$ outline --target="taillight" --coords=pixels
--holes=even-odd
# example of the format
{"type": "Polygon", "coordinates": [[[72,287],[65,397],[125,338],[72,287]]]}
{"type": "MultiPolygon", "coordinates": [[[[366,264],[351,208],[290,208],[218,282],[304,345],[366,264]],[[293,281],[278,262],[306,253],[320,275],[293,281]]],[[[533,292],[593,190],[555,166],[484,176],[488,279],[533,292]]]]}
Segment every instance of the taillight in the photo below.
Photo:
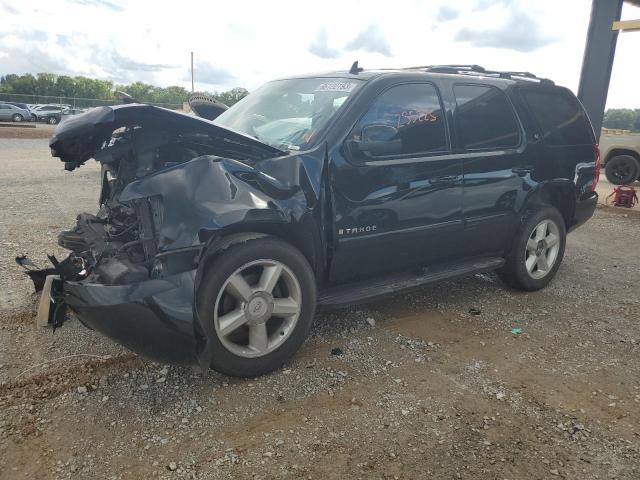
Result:
{"type": "Polygon", "coordinates": [[[595,191],[600,178],[601,164],[601,157],[599,145],[595,143],[594,147],[595,161],[595,165],[594,178],[592,184],[592,191],[595,191]]]}

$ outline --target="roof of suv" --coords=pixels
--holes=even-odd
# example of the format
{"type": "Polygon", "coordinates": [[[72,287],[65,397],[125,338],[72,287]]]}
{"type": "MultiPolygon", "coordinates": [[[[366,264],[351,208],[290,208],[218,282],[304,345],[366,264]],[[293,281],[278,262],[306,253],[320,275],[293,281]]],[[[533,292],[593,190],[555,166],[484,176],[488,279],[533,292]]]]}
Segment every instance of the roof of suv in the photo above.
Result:
{"type": "Polygon", "coordinates": [[[384,75],[400,75],[421,74],[443,78],[450,78],[453,76],[467,80],[477,79],[502,81],[508,83],[512,83],[515,81],[522,81],[535,84],[555,85],[552,81],[544,78],[540,78],[529,72],[501,71],[488,70],[478,65],[439,65],[410,67],[406,68],[364,70],[358,66],[356,61],[350,70],[328,72],[310,75],[304,75],[304,77],[335,77],[359,79],[366,81],[384,75]]]}

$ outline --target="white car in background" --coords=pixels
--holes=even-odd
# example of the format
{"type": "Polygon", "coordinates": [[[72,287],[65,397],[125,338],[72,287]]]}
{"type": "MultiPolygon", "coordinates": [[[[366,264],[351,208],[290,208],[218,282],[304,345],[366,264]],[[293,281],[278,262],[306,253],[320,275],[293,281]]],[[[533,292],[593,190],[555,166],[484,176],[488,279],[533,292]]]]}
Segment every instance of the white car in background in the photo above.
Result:
{"type": "Polygon", "coordinates": [[[36,115],[37,119],[36,121],[43,122],[54,125],[59,123],[62,119],[63,112],[68,109],[73,108],[69,105],[63,104],[49,104],[45,105],[39,105],[33,109],[33,113],[36,115]]]}
{"type": "Polygon", "coordinates": [[[31,121],[32,115],[30,111],[15,105],[7,103],[0,103],[0,121],[7,121],[16,122],[31,121]]]}

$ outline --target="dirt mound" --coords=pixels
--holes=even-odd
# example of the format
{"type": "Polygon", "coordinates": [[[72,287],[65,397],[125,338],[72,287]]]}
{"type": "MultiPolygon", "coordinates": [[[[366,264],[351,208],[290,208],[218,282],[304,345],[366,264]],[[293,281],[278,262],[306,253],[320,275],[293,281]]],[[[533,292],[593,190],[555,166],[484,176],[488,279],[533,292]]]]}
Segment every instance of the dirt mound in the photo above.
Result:
{"type": "Polygon", "coordinates": [[[53,132],[53,128],[48,126],[38,125],[34,128],[12,127],[0,127],[0,138],[8,138],[31,139],[50,138],[53,132]]]}
{"type": "Polygon", "coordinates": [[[145,362],[132,353],[113,357],[107,356],[101,358],[95,355],[75,355],[55,361],[55,359],[40,366],[47,367],[46,371],[30,376],[19,374],[16,379],[0,386],[0,408],[23,403],[40,403],[60,395],[64,392],[79,385],[85,385],[88,391],[96,389],[101,377],[114,372],[113,370],[141,368],[145,362]]]}

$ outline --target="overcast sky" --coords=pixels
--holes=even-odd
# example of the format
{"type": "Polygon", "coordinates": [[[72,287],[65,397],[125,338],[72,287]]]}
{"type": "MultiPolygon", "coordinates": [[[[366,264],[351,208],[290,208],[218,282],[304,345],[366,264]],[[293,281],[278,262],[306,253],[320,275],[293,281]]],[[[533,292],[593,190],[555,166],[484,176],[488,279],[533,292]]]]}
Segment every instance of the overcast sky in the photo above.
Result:
{"type": "MultiPolygon", "coordinates": [[[[96,77],[127,83],[138,80],[163,86],[180,85],[190,88],[189,51],[195,51],[196,90],[220,90],[242,85],[250,90],[271,79],[298,73],[347,69],[356,58],[364,68],[451,63],[476,63],[488,68],[529,71],[551,79],[576,91],[580,71],[591,4],[591,0],[476,0],[332,1],[278,0],[247,2],[238,0],[209,2],[186,0],[168,3],[126,0],[0,0],[0,74],[49,72],[96,77]]],[[[640,69],[640,31],[619,35],[616,57],[608,100],[608,108],[624,107],[640,108],[640,90],[638,76],[640,69]]],[[[640,19],[640,8],[624,5],[623,19],[640,19]]]]}

